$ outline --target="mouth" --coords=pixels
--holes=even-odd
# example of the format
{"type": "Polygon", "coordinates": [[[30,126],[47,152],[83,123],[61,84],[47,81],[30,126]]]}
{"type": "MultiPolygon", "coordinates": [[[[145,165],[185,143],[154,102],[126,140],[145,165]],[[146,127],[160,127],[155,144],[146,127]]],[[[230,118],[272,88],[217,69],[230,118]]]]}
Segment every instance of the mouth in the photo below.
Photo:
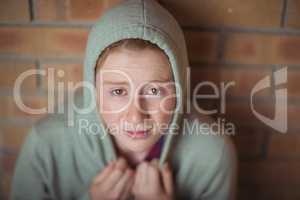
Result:
{"type": "Polygon", "coordinates": [[[146,130],[134,131],[126,131],[127,136],[131,137],[129,138],[138,139],[147,139],[150,135],[150,129],[146,130]]]}

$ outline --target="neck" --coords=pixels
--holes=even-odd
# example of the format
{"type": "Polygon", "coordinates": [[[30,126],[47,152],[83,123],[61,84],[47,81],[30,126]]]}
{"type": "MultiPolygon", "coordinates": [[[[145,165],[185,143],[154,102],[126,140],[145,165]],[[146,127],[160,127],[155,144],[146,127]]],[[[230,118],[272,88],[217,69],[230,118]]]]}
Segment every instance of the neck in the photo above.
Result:
{"type": "Polygon", "coordinates": [[[123,150],[119,149],[119,152],[120,156],[124,157],[128,162],[130,166],[132,166],[134,169],[139,163],[143,162],[146,157],[148,153],[148,151],[139,152],[135,152],[123,150]]]}
{"type": "Polygon", "coordinates": [[[114,138],[113,140],[114,146],[115,146],[117,151],[117,155],[124,158],[132,168],[134,168],[139,164],[144,161],[148,154],[151,148],[141,152],[135,152],[125,148],[118,144],[118,143],[114,138]]]}

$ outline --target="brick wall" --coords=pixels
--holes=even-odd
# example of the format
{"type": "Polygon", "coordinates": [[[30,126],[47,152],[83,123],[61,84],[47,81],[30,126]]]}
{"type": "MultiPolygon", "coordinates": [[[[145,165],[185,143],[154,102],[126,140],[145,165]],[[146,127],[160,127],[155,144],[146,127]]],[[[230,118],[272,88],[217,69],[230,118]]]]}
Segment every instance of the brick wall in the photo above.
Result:
{"type": "MultiPolygon", "coordinates": [[[[300,108],[299,104],[300,90],[297,86],[300,82],[300,1],[296,0],[226,0],[222,1],[212,0],[160,0],[161,4],[165,6],[178,20],[185,32],[188,48],[192,73],[192,83],[193,87],[198,81],[208,80],[218,84],[222,81],[232,81],[236,83],[234,87],[228,90],[226,98],[226,110],[225,114],[218,112],[214,117],[222,116],[236,125],[236,134],[233,139],[237,147],[239,158],[239,184],[238,197],[243,200],[254,199],[274,199],[287,200],[300,199],[300,139],[299,130],[300,108]],[[275,71],[288,65],[288,83],[284,86],[288,87],[288,134],[281,134],[259,121],[251,112],[249,98],[251,90],[257,82],[266,76],[270,76],[273,82],[270,87],[258,93],[254,100],[256,110],[270,118],[274,116],[274,97],[275,93],[274,78],[275,71]]],[[[15,105],[12,92],[16,78],[23,72],[29,69],[43,69],[54,68],[58,73],[61,69],[66,73],[61,77],[56,77],[56,81],[80,81],[82,77],[82,62],[88,31],[95,20],[107,9],[121,0],[2,0],[0,8],[0,143],[0,153],[2,164],[2,171],[1,186],[4,200],[8,198],[9,188],[15,160],[28,129],[42,115],[29,115],[23,112],[15,105]]],[[[38,108],[47,105],[47,90],[52,89],[47,84],[47,76],[37,75],[26,79],[22,88],[22,97],[26,105],[38,108]]],[[[220,99],[200,101],[203,106],[220,109],[220,99]]]]}

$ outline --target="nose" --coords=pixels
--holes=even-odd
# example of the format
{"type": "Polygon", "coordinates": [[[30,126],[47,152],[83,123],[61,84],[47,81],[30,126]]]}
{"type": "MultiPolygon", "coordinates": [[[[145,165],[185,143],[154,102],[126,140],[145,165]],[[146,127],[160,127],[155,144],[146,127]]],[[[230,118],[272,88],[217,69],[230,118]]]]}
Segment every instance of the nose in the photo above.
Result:
{"type": "Polygon", "coordinates": [[[131,102],[127,110],[127,112],[126,117],[128,122],[132,124],[136,124],[143,123],[143,121],[148,115],[145,111],[143,107],[143,99],[139,97],[138,98],[138,94],[131,102]]]}

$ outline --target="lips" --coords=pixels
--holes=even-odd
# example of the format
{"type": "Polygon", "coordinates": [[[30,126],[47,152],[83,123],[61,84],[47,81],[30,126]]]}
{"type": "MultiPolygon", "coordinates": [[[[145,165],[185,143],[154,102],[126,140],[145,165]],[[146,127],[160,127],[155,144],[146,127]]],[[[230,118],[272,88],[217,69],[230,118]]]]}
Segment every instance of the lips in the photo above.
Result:
{"type": "Polygon", "coordinates": [[[144,139],[148,138],[150,134],[150,130],[142,130],[140,131],[126,131],[127,135],[132,138],[137,139],[144,139]]]}

